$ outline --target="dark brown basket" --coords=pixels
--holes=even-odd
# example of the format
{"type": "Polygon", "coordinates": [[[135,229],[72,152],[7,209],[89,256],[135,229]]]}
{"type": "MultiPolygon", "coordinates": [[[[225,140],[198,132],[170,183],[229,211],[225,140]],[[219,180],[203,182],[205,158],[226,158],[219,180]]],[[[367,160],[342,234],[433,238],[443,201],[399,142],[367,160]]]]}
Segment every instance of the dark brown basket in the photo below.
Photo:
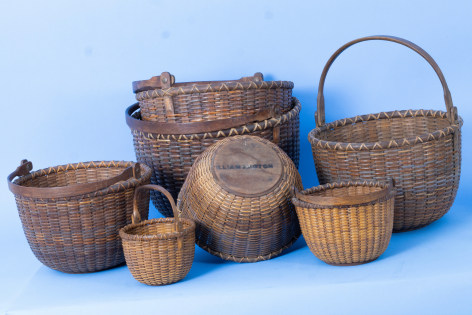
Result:
{"type": "MultiPolygon", "coordinates": [[[[89,162],[63,165],[40,170],[31,173],[32,163],[24,160],[21,166],[8,177],[9,188],[14,193],[20,217],[27,240],[35,256],[45,265],[53,269],[69,273],[82,273],[98,271],[119,265],[125,262],[119,234],[119,229],[129,223],[133,208],[133,195],[136,187],[150,182],[151,170],[148,166],[130,162],[105,161],[89,162]]],[[[141,215],[146,218],[148,214],[149,199],[143,198],[139,205],[141,215]]]]}
{"type": "Polygon", "coordinates": [[[175,83],[174,75],[164,72],[159,76],[146,80],[133,82],[133,88],[141,110],[142,119],[163,122],[177,122],[182,123],[219,120],[238,117],[246,120],[243,124],[257,120],[264,120],[288,112],[292,107],[292,93],[293,83],[286,81],[263,81],[262,73],[257,73],[252,77],[245,77],[238,80],[228,81],[196,82],[175,83]]]}
{"type": "Polygon", "coordinates": [[[452,206],[459,184],[461,165],[461,132],[462,120],[457,114],[457,108],[453,106],[450,93],[442,72],[432,57],[415,44],[400,38],[385,36],[372,36],[355,40],[346,44],[336,51],[327,63],[321,76],[318,93],[318,110],[315,116],[317,128],[311,131],[308,137],[311,144],[318,177],[321,184],[337,181],[346,181],[357,178],[381,181],[391,177],[395,180],[397,193],[395,203],[394,231],[405,231],[422,227],[442,217],[452,206]],[[418,53],[429,62],[436,72],[443,86],[447,112],[428,110],[406,110],[365,115],[339,120],[325,124],[323,88],[325,79],[330,66],[339,54],[351,45],[368,40],[384,40],[398,43],[410,48],[418,53]]]}
{"type": "Polygon", "coordinates": [[[369,262],[378,258],[386,249],[391,238],[393,222],[395,191],[392,184],[367,181],[342,182],[327,184],[295,193],[295,197],[292,200],[296,209],[303,235],[310,249],[314,255],[328,264],[339,265],[355,265],[369,262]]]}
{"type": "Polygon", "coordinates": [[[210,253],[223,259],[239,262],[254,262],[270,259],[278,255],[285,249],[289,247],[297,240],[301,233],[294,207],[291,202],[292,186],[302,189],[301,178],[294,164],[284,151],[268,140],[246,135],[232,137],[219,141],[211,146],[197,158],[180,192],[178,200],[178,207],[182,216],[194,220],[196,224],[196,241],[199,246],[210,253]],[[262,170],[257,172],[254,181],[247,181],[243,172],[235,170],[231,182],[238,182],[237,187],[245,186],[247,191],[243,193],[233,185],[227,185],[229,177],[218,177],[214,163],[217,153],[231,146],[236,157],[245,155],[251,163],[242,162],[242,165],[254,165],[262,170]],[[262,168],[262,163],[272,159],[280,165],[270,164],[278,171],[280,176],[270,176],[269,171],[262,168]],[[260,193],[253,185],[255,181],[261,182],[264,190],[269,182],[273,186],[260,193]],[[252,149],[239,154],[237,150],[247,144],[252,149]],[[266,155],[266,159],[259,159],[261,154],[266,155]]]}
{"type": "Polygon", "coordinates": [[[128,225],[120,230],[126,262],[130,271],[135,279],[140,282],[149,285],[164,285],[174,283],[184,278],[188,273],[193,263],[195,247],[195,223],[188,219],[180,218],[176,207],[174,201],[171,196],[165,189],[160,186],[154,185],[144,185],[136,189],[134,201],[134,210],[132,218],[132,224],[128,225]],[[148,220],[140,222],[141,218],[138,209],[137,204],[139,197],[139,193],[146,189],[150,189],[159,191],[165,195],[169,200],[173,208],[174,214],[174,218],[163,218],[148,220]]]}
{"type": "MultiPolygon", "coordinates": [[[[211,122],[180,124],[142,121],[137,103],[126,110],[126,121],[132,131],[137,160],[150,166],[154,170],[150,182],[164,187],[176,198],[195,159],[208,147],[219,140],[236,135],[255,135],[272,141],[280,146],[288,155],[297,167],[299,162],[299,115],[301,106],[297,98],[292,99],[292,109],[284,115],[262,121],[245,124],[237,124],[237,119],[228,119],[219,121],[215,124],[211,122]]],[[[156,208],[165,216],[172,216],[172,209],[168,201],[159,193],[151,192],[151,198],[156,208]]]]}

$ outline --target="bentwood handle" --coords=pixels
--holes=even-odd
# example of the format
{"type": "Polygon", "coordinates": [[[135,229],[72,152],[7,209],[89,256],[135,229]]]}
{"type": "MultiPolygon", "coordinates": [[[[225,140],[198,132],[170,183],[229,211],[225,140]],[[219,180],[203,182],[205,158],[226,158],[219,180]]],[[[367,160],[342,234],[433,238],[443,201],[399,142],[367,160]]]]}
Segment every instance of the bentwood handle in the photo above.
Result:
{"type": "Polygon", "coordinates": [[[315,114],[316,126],[321,128],[325,123],[325,106],[323,93],[326,76],[332,64],[339,55],[350,46],[362,42],[372,40],[381,40],[393,42],[403,45],[413,50],[423,57],[433,68],[439,78],[443,88],[444,94],[444,98],[447,110],[447,116],[450,123],[453,124],[456,122],[457,110],[453,105],[451,95],[447,84],[443,74],[439,67],[432,57],[424,50],[415,44],[407,40],[393,36],[381,35],[374,36],[370,36],[357,39],[347,43],[338,49],[330,58],[326,64],[321,75],[318,91],[317,102],[317,111],[315,114]]]}
{"type": "Polygon", "coordinates": [[[25,159],[21,161],[21,165],[7,177],[9,188],[12,193],[16,195],[20,195],[24,197],[37,198],[59,198],[68,197],[91,193],[101,190],[121,181],[125,181],[132,177],[139,178],[141,176],[139,163],[135,163],[134,165],[127,168],[120,174],[114,177],[99,181],[87,183],[55,187],[33,187],[18,185],[13,183],[13,179],[18,176],[24,176],[29,174],[33,167],[32,162],[25,159]]]}
{"type": "MultiPolygon", "coordinates": [[[[165,89],[170,87],[175,84],[175,77],[168,72],[164,72],[159,76],[155,76],[147,80],[134,81],[132,84],[134,93],[137,93],[149,90],[158,89],[165,89]]],[[[254,76],[243,77],[237,80],[217,81],[209,81],[195,82],[195,84],[209,84],[225,82],[249,82],[253,81],[255,82],[259,82],[263,81],[263,77],[262,73],[258,72],[253,75],[254,76]]]]}
{"type": "Polygon", "coordinates": [[[139,212],[138,205],[138,201],[139,195],[142,191],[149,190],[155,190],[160,192],[165,195],[165,196],[169,201],[171,205],[173,211],[176,231],[180,232],[182,229],[181,223],[179,219],[179,213],[177,209],[176,205],[172,196],[166,189],[161,186],[152,184],[146,184],[148,185],[143,185],[136,188],[133,203],[133,207],[132,222],[133,224],[141,222],[141,218],[139,212]]]}

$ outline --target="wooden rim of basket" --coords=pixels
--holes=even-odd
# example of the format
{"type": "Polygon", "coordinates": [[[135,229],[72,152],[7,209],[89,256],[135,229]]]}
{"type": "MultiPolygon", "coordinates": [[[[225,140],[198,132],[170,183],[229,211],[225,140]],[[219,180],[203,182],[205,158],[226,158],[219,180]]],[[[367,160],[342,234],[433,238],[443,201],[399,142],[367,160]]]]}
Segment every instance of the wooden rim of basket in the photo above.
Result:
{"type": "Polygon", "coordinates": [[[352,206],[368,204],[384,199],[389,196],[393,198],[395,191],[393,178],[385,182],[367,180],[361,181],[342,181],[330,183],[310,188],[310,189],[299,191],[294,187],[293,192],[294,198],[291,199],[295,205],[300,205],[301,202],[309,204],[311,206],[331,207],[346,206],[352,206]],[[375,192],[354,196],[339,197],[321,196],[317,196],[311,195],[314,193],[331,189],[340,188],[351,187],[353,186],[360,186],[379,187],[382,189],[375,192]]]}
{"type": "MultiPolygon", "coordinates": [[[[260,121],[252,122],[245,124],[236,124],[235,126],[222,128],[218,125],[211,125],[211,122],[177,123],[164,123],[152,121],[144,121],[136,117],[138,113],[139,104],[135,103],[127,108],[125,113],[126,117],[126,121],[131,130],[151,134],[154,139],[171,140],[191,140],[196,138],[200,139],[222,137],[245,134],[260,130],[263,130],[275,127],[288,121],[299,115],[301,108],[299,100],[294,97],[292,99],[293,108],[289,112],[277,117],[273,117],[260,121]],[[207,123],[210,127],[199,128],[207,123]],[[171,125],[173,129],[161,127],[171,125]],[[189,127],[190,123],[197,127],[189,127]],[[194,131],[189,133],[189,130],[194,131]]],[[[213,122],[218,122],[218,119],[213,122]]]]}
{"type": "Polygon", "coordinates": [[[151,170],[148,166],[139,163],[123,161],[96,161],[73,163],[46,168],[31,172],[33,168],[33,163],[24,158],[18,168],[7,177],[9,188],[12,193],[23,197],[45,199],[67,198],[77,196],[91,196],[102,195],[114,192],[118,192],[139,185],[144,179],[149,178],[151,174],[151,170]],[[35,178],[43,176],[47,176],[54,173],[63,173],[80,169],[99,168],[114,168],[125,168],[121,174],[99,181],[64,186],[52,187],[41,187],[23,186],[22,183],[35,178]],[[15,176],[19,178],[14,180],[15,176]],[[141,173],[144,169],[144,174],[141,173]]]}
{"type": "Polygon", "coordinates": [[[396,148],[398,147],[415,145],[415,144],[438,140],[451,134],[457,133],[460,129],[463,123],[462,118],[459,116],[458,124],[454,124],[433,132],[411,137],[392,139],[387,141],[356,143],[329,141],[318,138],[321,132],[368,121],[387,119],[400,119],[410,117],[426,117],[447,119],[447,113],[443,111],[431,110],[404,110],[400,111],[383,112],[374,114],[362,115],[335,121],[314,129],[309,133],[308,138],[311,144],[324,149],[336,150],[355,151],[396,148]]]}
{"type": "Polygon", "coordinates": [[[175,77],[168,72],[164,72],[159,76],[155,76],[148,80],[133,81],[133,92],[136,93],[136,99],[140,101],[153,98],[167,96],[172,96],[186,94],[231,91],[257,89],[276,89],[283,88],[292,89],[294,86],[293,82],[287,81],[263,81],[263,75],[259,72],[249,77],[244,77],[238,80],[187,82],[175,83],[175,77]]]}
{"type": "Polygon", "coordinates": [[[195,229],[195,223],[189,219],[180,217],[180,213],[171,194],[166,189],[161,186],[153,184],[148,184],[137,187],[135,190],[133,202],[133,212],[131,218],[133,222],[120,230],[120,235],[123,239],[130,240],[142,240],[165,239],[177,238],[179,243],[177,248],[182,249],[182,237],[195,229]],[[164,218],[141,221],[141,217],[139,212],[138,201],[142,192],[147,191],[148,190],[154,190],[163,194],[168,200],[172,207],[174,218],[164,218]],[[151,224],[172,224],[174,227],[174,231],[167,233],[158,233],[151,235],[146,235],[130,234],[129,231],[140,226],[150,225],[151,224]],[[188,226],[183,227],[183,223],[188,226]]]}

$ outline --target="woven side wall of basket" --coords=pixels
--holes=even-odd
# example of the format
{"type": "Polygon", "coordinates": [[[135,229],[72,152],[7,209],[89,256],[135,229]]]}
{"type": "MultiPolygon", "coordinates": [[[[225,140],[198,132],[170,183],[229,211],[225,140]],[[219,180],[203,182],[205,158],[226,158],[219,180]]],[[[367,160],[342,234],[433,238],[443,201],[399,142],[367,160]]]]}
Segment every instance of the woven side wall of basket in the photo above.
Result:
{"type": "Polygon", "coordinates": [[[326,65],[321,78],[318,95],[318,107],[316,118],[317,128],[310,132],[308,139],[311,144],[319,182],[323,184],[336,181],[347,181],[353,179],[382,180],[393,178],[396,183],[396,190],[394,231],[404,231],[422,227],[442,217],[451,207],[456,195],[459,183],[461,167],[461,130],[462,120],[457,114],[457,109],[453,106],[450,93],[443,75],[436,63],[426,52],[416,45],[408,41],[394,37],[384,36],[372,36],[353,41],[340,48],[330,59],[326,65]],[[339,120],[326,124],[324,120],[324,104],[323,89],[325,77],[332,63],[341,52],[351,45],[365,40],[385,40],[395,42],[411,48],[427,60],[436,72],[443,86],[447,112],[428,110],[410,110],[387,112],[365,115],[339,120]]]}
{"type": "Polygon", "coordinates": [[[218,120],[228,118],[252,116],[263,111],[273,110],[277,116],[292,110],[292,93],[293,83],[286,81],[263,81],[262,74],[257,73],[252,77],[246,77],[239,80],[227,81],[175,83],[175,78],[166,71],[157,77],[153,77],[149,80],[137,81],[132,84],[141,110],[142,119],[163,122],[177,122],[181,123],[218,120]]]}
{"type": "MultiPolygon", "coordinates": [[[[125,262],[118,230],[131,222],[130,218],[133,211],[133,197],[135,188],[150,181],[151,169],[145,165],[141,165],[139,174],[133,174],[127,179],[119,176],[136,163],[109,161],[89,162],[63,165],[40,170],[30,173],[33,164],[25,161],[22,171],[13,175],[10,179],[20,176],[10,184],[14,191],[20,217],[27,240],[35,256],[45,265],[53,269],[69,273],[82,273],[98,271],[119,265],[125,262]],[[111,177],[120,180],[99,190],[100,183],[106,183],[111,177]],[[53,197],[59,195],[56,188],[66,193],[61,197],[53,197]],[[80,193],[87,190],[90,192],[80,193]]],[[[147,218],[148,212],[149,198],[144,198],[140,201],[139,208],[142,216],[147,218]]]]}
{"type": "MultiPolygon", "coordinates": [[[[139,108],[135,105],[127,109],[127,121],[132,131],[134,145],[137,161],[150,166],[154,170],[150,182],[164,187],[176,198],[195,159],[207,148],[219,140],[238,135],[255,135],[277,143],[288,155],[297,167],[299,163],[299,116],[301,105],[297,99],[293,98],[293,109],[282,116],[233,128],[219,130],[202,133],[182,134],[162,134],[144,131],[143,123],[148,123],[140,120],[139,112],[135,111],[139,108]]],[[[172,210],[168,201],[159,192],[151,192],[151,197],[155,207],[165,216],[172,216],[172,210]]],[[[149,129],[152,130],[153,124],[149,129]]]]}

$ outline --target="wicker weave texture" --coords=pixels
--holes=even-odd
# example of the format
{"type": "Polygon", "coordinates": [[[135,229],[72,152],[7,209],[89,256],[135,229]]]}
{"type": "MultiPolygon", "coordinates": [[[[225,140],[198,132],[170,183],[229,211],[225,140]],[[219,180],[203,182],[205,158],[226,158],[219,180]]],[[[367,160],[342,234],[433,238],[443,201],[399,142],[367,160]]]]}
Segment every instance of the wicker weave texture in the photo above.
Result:
{"type": "MultiPolygon", "coordinates": [[[[339,265],[355,265],[369,262],[378,258],[387,249],[392,233],[394,206],[394,193],[392,189],[386,196],[368,203],[338,206],[318,205],[293,198],[303,235],[310,249],[314,255],[328,264],[339,265]]],[[[322,197],[340,197],[348,200],[352,196],[360,196],[380,190],[383,186],[378,183],[374,184],[359,182],[341,182],[333,184],[328,184],[303,191],[303,195],[316,195],[322,197]]]]}
{"type": "MultiPolygon", "coordinates": [[[[89,194],[57,199],[43,198],[31,198],[15,195],[20,217],[27,240],[35,256],[45,265],[53,269],[69,273],[82,273],[98,271],[116,266],[125,262],[120,239],[118,233],[119,229],[130,223],[130,219],[133,209],[133,196],[135,187],[150,182],[151,168],[141,164],[141,178],[133,178],[123,181],[104,189],[89,194]]],[[[102,161],[62,165],[40,170],[19,178],[15,180],[15,184],[24,186],[48,188],[84,183],[94,182],[118,175],[125,169],[134,164],[130,162],[102,161]]],[[[139,205],[140,212],[143,217],[147,217],[149,199],[143,198],[139,205]]]]}
{"type": "Polygon", "coordinates": [[[126,259],[127,266],[135,279],[140,282],[149,285],[164,285],[176,282],[184,278],[188,273],[193,263],[195,247],[195,226],[194,222],[184,219],[180,219],[184,229],[180,232],[175,231],[174,218],[161,218],[144,221],[140,223],[127,226],[120,231],[120,235],[123,241],[123,247],[126,259]],[[181,238],[181,244],[179,248],[178,238],[181,238]]]}
{"type": "MultiPolygon", "coordinates": [[[[299,163],[299,115],[301,106],[297,98],[292,98],[293,109],[281,116],[260,122],[248,124],[243,126],[209,133],[185,135],[164,135],[142,132],[138,130],[132,130],[133,140],[137,161],[150,166],[153,171],[151,182],[164,187],[176,198],[195,159],[207,148],[219,140],[238,135],[253,135],[274,141],[274,129],[279,129],[278,144],[288,155],[297,167],[299,163]]],[[[168,201],[158,192],[152,191],[151,197],[155,207],[165,216],[172,216],[172,210],[168,201]]],[[[133,116],[139,119],[139,112],[135,112],[133,116]]]]}
{"type": "Polygon", "coordinates": [[[353,179],[380,180],[391,178],[395,180],[397,193],[395,203],[394,231],[405,231],[422,227],[442,217],[451,207],[458,189],[461,166],[461,136],[460,127],[462,120],[457,124],[451,125],[443,111],[399,111],[361,116],[335,121],[312,131],[308,137],[311,144],[319,182],[323,184],[336,181],[344,181],[353,179]]]}
{"type": "Polygon", "coordinates": [[[197,158],[185,182],[179,195],[178,204],[182,216],[194,220],[196,224],[196,241],[199,246],[212,254],[227,260],[239,262],[253,262],[270,259],[278,255],[296,241],[300,234],[300,230],[294,207],[291,201],[291,190],[294,185],[301,190],[302,185],[300,176],[295,166],[289,157],[278,147],[266,139],[255,138],[259,141],[275,149],[283,164],[284,170],[279,184],[270,191],[260,196],[253,197],[243,196],[229,192],[219,185],[212,172],[212,159],[217,149],[230,141],[249,136],[238,136],[222,140],[213,145],[197,158]]]}
{"type": "Polygon", "coordinates": [[[212,83],[206,84],[190,83],[165,89],[159,89],[137,93],[136,98],[139,102],[143,120],[149,120],[163,122],[177,122],[182,123],[224,119],[252,115],[262,110],[274,108],[278,114],[287,113],[292,107],[292,93],[293,83],[285,81],[262,81],[260,82],[252,82],[212,83]],[[170,101],[173,105],[173,111],[169,111],[167,106],[170,101]]]}

